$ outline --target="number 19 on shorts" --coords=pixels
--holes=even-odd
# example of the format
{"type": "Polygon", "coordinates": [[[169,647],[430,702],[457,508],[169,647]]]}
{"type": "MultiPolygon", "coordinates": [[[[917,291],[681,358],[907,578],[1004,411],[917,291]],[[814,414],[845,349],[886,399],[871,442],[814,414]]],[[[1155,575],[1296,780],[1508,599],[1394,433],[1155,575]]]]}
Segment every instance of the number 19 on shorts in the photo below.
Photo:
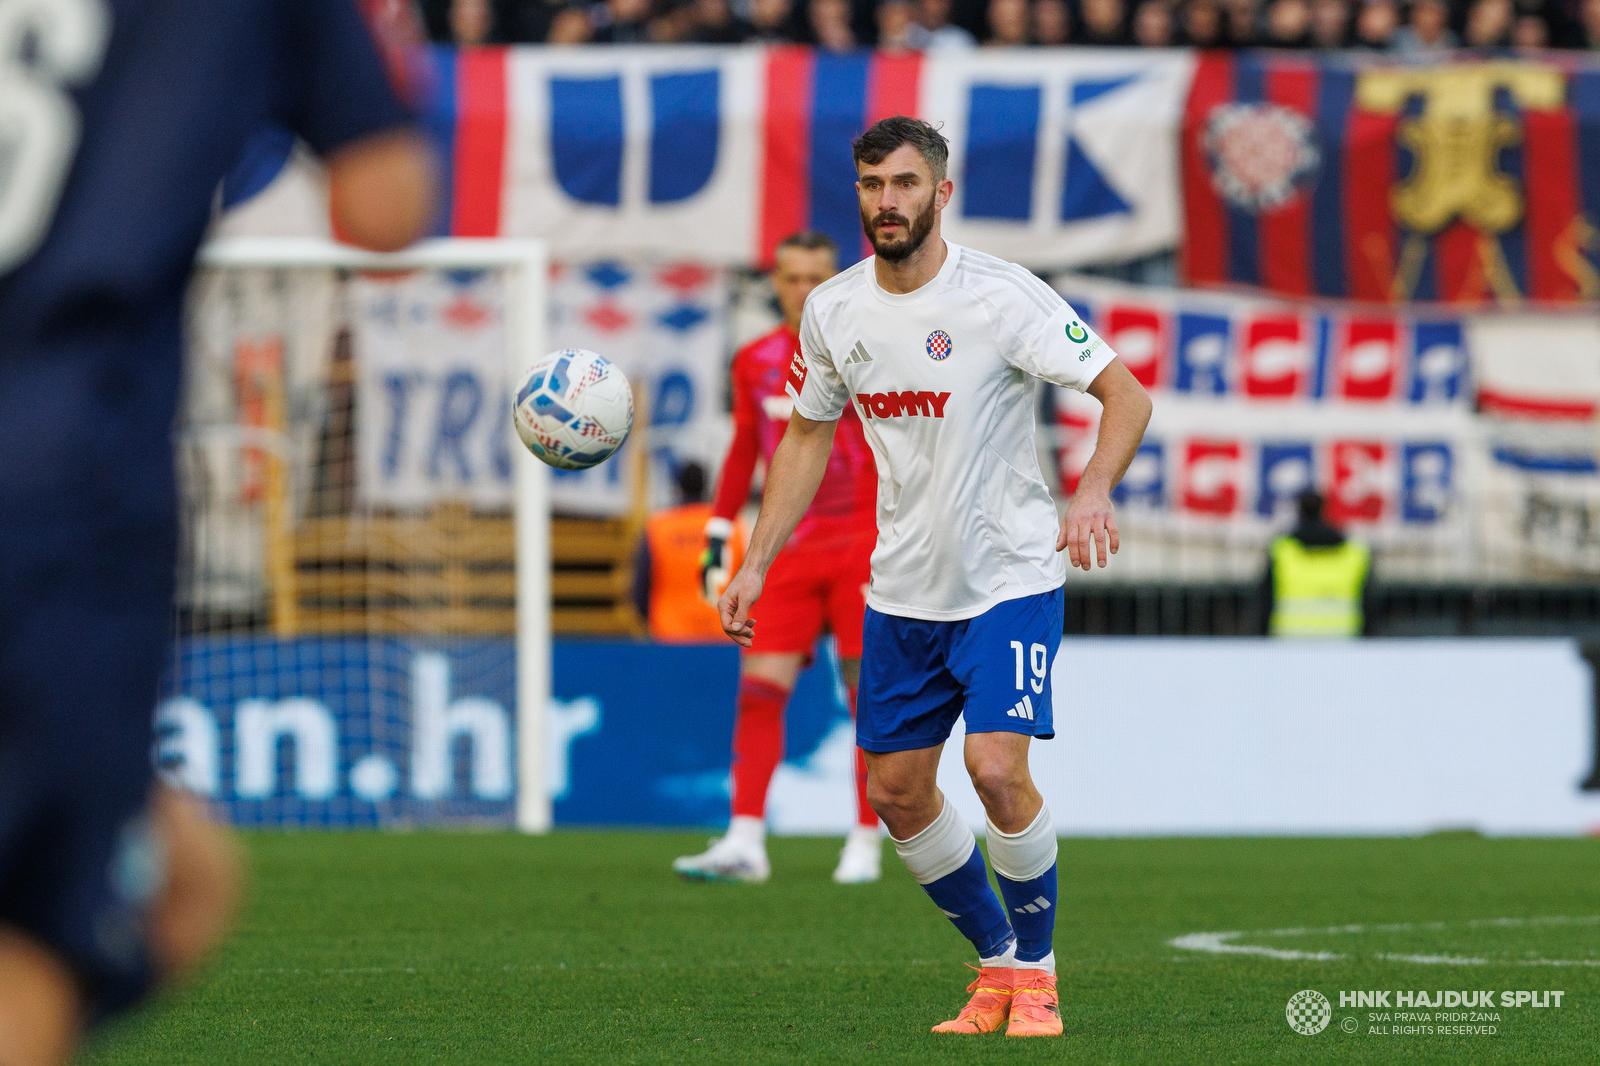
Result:
{"type": "Polygon", "coordinates": [[[1027,648],[1025,656],[1024,644],[1017,640],[1011,640],[1010,645],[1015,657],[1015,686],[1018,691],[1025,691],[1025,657],[1031,676],[1026,679],[1027,684],[1035,694],[1043,694],[1048,664],[1048,653],[1044,644],[1033,643],[1027,648]]]}

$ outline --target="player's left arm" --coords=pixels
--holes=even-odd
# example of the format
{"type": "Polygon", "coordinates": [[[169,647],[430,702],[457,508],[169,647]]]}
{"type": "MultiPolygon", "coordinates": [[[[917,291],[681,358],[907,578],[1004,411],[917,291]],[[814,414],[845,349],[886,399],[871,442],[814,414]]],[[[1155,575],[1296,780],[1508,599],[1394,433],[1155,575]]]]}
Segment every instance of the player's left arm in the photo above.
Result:
{"type": "Polygon", "coordinates": [[[763,498],[757,521],[740,568],[717,603],[724,630],[740,647],[751,647],[755,620],[748,615],[761,592],[767,571],[812,502],[824,476],[831,451],[838,420],[814,420],[795,412],[791,417],[786,432],[774,454],[763,491],[763,498]]]}
{"type": "Polygon", "coordinates": [[[724,459],[713,500],[712,511],[705,528],[706,544],[701,557],[701,589],[706,601],[714,606],[738,564],[730,562],[728,546],[734,535],[736,517],[750,494],[751,483],[759,455],[757,409],[752,386],[745,372],[748,347],[735,355],[731,369],[734,432],[724,459]]]}
{"type": "Polygon", "coordinates": [[[294,90],[280,118],[328,162],[331,215],[339,237],[375,251],[395,251],[426,234],[436,209],[437,161],[430,143],[418,124],[418,107],[429,80],[420,28],[409,5],[378,0],[295,0],[288,4],[296,46],[294,90]]]}
{"type": "Polygon", "coordinates": [[[1144,388],[1118,359],[1111,359],[1084,390],[1104,405],[1096,447],[1064,515],[1055,550],[1068,550],[1071,566],[1091,570],[1091,554],[1097,554],[1099,567],[1106,567],[1109,554],[1119,551],[1119,538],[1110,493],[1121,479],[1136,454],[1152,412],[1152,403],[1144,388]]]}
{"type": "Polygon", "coordinates": [[[433,150],[421,132],[400,129],[363,137],[336,150],[327,158],[331,214],[342,238],[359,246],[377,252],[394,252],[425,236],[433,218],[437,191],[436,162],[433,150]]]}
{"type": "Polygon", "coordinates": [[[848,402],[848,391],[838,374],[817,323],[816,301],[807,300],[800,329],[800,349],[792,354],[784,388],[796,403],[784,435],[771,460],[763,492],[762,505],[742,563],[717,604],[726,634],[743,648],[752,647],[754,620],[748,612],[760,596],[768,568],[811,504],[825,474],[839,420],[848,402]]]}

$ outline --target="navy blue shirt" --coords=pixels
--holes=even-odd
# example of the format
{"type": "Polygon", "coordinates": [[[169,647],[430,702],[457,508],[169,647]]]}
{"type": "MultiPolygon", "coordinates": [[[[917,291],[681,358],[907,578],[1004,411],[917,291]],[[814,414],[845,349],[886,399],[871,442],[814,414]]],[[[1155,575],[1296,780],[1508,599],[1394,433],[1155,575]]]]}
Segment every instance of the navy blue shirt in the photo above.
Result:
{"type": "Polygon", "coordinates": [[[0,183],[0,572],[7,550],[80,531],[94,540],[138,541],[146,529],[157,543],[170,541],[175,504],[170,433],[179,389],[181,304],[195,253],[209,222],[217,185],[256,130],[273,123],[290,129],[321,153],[413,120],[353,0],[50,0],[39,7],[58,16],[54,38],[36,29],[17,55],[0,55],[0,61],[29,76],[34,91],[20,105],[42,134],[22,147],[60,163],[55,182],[0,183]],[[49,222],[31,237],[13,222],[19,199],[49,222]]]}

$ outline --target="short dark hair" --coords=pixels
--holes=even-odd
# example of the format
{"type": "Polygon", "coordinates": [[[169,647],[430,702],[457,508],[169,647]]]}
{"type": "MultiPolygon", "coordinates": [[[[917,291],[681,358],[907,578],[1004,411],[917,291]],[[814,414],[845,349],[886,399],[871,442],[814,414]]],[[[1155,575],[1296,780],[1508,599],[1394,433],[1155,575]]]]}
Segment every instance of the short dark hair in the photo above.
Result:
{"type": "Polygon", "coordinates": [[[702,502],[705,498],[706,476],[704,468],[697,463],[691,461],[679,466],[676,478],[681,500],[686,504],[702,502]]]}
{"type": "Polygon", "coordinates": [[[780,252],[787,248],[807,250],[826,250],[836,259],[838,255],[838,245],[832,237],[818,230],[803,230],[785,237],[777,246],[776,250],[780,252]]]}
{"type": "Polygon", "coordinates": [[[1297,505],[1299,516],[1302,522],[1310,523],[1324,520],[1325,498],[1313,488],[1301,493],[1297,501],[1297,505]]]}
{"type": "Polygon", "coordinates": [[[935,127],[922,120],[905,116],[895,116],[877,121],[852,143],[854,161],[858,169],[864,164],[870,166],[878,164],[903,145],[909,144],[917,149],[930,166],[935,184],[942,182],[946,175],[949,152],[947,139],[935,127]]]}

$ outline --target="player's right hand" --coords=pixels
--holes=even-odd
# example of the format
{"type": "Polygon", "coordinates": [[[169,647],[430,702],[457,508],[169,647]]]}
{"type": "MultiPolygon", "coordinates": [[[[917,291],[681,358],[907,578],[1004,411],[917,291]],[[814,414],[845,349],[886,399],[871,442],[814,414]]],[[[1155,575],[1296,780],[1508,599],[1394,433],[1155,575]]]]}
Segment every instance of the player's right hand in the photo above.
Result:
{"type": "Polygon", "coordinates": [[[743,566],[729,584],[717,604],[722,626],[728,636],[743,648],[752,647],[755,619],[749,617],[749,611],[760,596],[764,582],[763,578],[743,566]]]}
{"type": "Polygon", "coordinates": [[[1063,517],[1055,548],[1057,552],[1067,549],[1072,567],[1090,571],[1097,550],[1099,567],[1106,567],[1109,555],[1118,553],[1120,539],[1114,516],[1114,508],[1108,492],[1093,490],[1081,483],[1074,494],[1063,517]]]}

